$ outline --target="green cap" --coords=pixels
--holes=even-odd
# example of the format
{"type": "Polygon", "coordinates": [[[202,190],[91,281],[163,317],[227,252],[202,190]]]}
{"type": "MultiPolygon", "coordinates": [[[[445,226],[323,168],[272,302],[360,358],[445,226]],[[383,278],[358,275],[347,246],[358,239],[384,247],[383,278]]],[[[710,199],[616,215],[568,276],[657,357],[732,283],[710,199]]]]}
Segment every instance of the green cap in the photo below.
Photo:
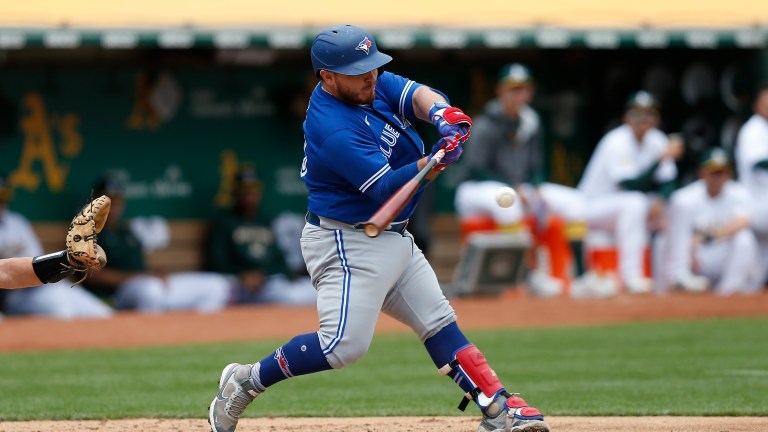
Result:
{"type": "Polygon", "coordinates": [[[659,109],[659,102],[650,92],[646,91],[639,91],[631,94],[628,98],[626,102],[626,110],[637,109],[653,110],[658,111],[659,109]]]}
{"type": "Polygon", "coordinates": [[[236,192],[240,192],[254,190],[260,190],[262,187],[262,183],[257,174],[254,166],[249,163],[244,163],[238,170],[235,177],[235,188],[236,192]]]}
{"type": "Polygon", "coordinates": [[[519,63],[513,63],[503,66],[499,73],[498,83],[515,87],[528,85],[532,84],[534,80],[530,71],[526,66],[519,63]]]}
{"type": "Polygon", "coordinates": [[[714,147],[705,152],[700,160],[699,166],[704,169],[711,171],[715,171],[725,169],[730,169],[731,165],[731,159],[726,151],[719,147],[714,147]]]}

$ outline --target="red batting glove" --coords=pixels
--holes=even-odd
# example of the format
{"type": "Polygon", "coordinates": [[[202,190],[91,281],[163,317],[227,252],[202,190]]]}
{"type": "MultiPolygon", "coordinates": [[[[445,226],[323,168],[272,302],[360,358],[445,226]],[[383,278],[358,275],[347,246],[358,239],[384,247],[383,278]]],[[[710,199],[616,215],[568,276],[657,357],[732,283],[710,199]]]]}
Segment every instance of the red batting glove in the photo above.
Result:
{"type": "Polygon", "coordinates": [[[438,102],[433,105],[429,112],[429,116],[441,136],[454,140],[458,140],[459,144],[463,144],[470,137],[470,129],[472,125],[472,121],[470,117],[464,113],[458,108],[454,107],[442,102],[438,102]]]}

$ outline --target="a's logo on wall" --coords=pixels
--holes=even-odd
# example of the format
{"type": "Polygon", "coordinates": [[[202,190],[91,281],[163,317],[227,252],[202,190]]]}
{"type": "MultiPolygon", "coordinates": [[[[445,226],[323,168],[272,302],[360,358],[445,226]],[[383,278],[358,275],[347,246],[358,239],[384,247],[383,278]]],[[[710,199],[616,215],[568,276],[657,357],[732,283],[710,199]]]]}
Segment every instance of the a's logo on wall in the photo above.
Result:
{"type": "Polygon", "coordinates": [[[234,180],[240,165],[237,155],[233,150],[223,150],[220,156],[219,172],[220,176],[219,188],[214,198],[215,205],[219,207],[230,207],[233,203],[234,180]]]}
{"type": "Polygon", "coordinates": [[[357,45],[356,50],[363,51],[367,56],[369,53],[371,45],[372,47],[372,42],[369,40],[367,36],[357,45]]]}
{"type": "Polygon", "coordinates": [[[26,112],[21,119],[21,129],[24,135],[24,141],[18,168],[10,174],[9,182],[12,186],[26,189],[30,191],[36,191],[44,178],[49,190],[53,192],[58,192],[62,190],[70,168],[67,163],[59,160],[59,153],[66,159],[73,159],[81,153],[83,144],[82,137],[78,129],[80,118],[74,113],[49,113],[42,97],[38,93],[32,92],[24,96],[21,105],[26,112]],[[35,169],[42,169],[42,173],[35,169]],[[55,135],[59,140],[54,140],[55,135]]]}

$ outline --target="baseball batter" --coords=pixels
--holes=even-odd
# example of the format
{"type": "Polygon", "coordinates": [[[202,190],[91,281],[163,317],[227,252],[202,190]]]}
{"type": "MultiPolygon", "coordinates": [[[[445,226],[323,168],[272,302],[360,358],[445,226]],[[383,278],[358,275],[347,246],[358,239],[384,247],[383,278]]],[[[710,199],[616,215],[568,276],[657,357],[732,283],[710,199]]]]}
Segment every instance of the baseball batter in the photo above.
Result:
{"type": "Polygon", "coordinates": [[[757,260],[758,247],[756,237],[750,228],[750,195],[741,184],[732,180],[730,158],[722,148],[714,148],[705,153],[699,167],[700,179],[677,191],[671,196],[669,210],[669,228],[667,232],[666,250],[668,254],[664,261],[667,284],[693,291],[701,291],[712,285],[717,294],[724,295],[755,292],[759,288],[757,260]]]}
{"type": "Polygon", "coordinates": [[[476,346],[472,345],[457,326],[455,313],[440,289],[436,276],[405,226],[419,199],[418,194],[379,238],[368,238],[361,225],[399,188],[417,173],[441,147],[447,151],[437,169],[444,169],[459,159],[472,119],[450,104],[442,94],[420,84],[380,69],[392,59],[379,51],[372,36],[364,29],[346,24],[325,29],[316,38],[311,49],[312,67],[320,80],[311,97],[304,126],[306,152],[300,173],[309,191],[307,221],[302,236],[302,250],[312,281],[318,292],[319,331],[297,336],[255,364],[230,364],[221,372],[219,392],[210,404],[209,419],[213,432],[233,432],[246,406],[269,387],[287,378],[351,365],[367,352],[380,310],[410,326],[424,344],[436,367],[455,381],[465,393],[463,407],[471,400],[480,407],[483,417],[478,431],[549,432],[541,413],[520,398],[507,392],[476,346]],[[419,120],[432,121],[443,138],[436,145],[425,148],[412,123],[419,120]]]}

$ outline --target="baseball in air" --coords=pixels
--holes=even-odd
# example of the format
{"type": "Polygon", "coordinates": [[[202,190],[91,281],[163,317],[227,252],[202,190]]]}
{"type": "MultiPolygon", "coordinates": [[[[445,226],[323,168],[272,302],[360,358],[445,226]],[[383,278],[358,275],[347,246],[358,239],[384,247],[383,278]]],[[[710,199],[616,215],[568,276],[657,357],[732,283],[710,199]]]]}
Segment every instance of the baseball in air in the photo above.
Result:
{"type": "Polygon", "coordinates": [[[509,187],[500,187],[496,193],[496,201],[499,206],[503,208],[507,208],[513,205],[517,199],[517,193],[513,188],[509,187]]]}

